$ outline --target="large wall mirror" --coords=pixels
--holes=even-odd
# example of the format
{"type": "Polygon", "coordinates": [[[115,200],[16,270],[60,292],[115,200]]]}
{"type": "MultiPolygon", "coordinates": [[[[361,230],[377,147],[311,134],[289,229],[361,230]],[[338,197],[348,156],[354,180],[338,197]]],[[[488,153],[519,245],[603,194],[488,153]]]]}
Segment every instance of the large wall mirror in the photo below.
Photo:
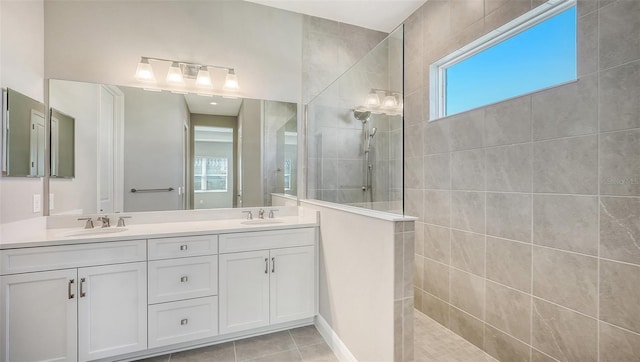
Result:
{"type": "Polygon", "coordinates": [[[286,102],[173,93],[166,91],[150,91],[138,88],[49,79],[49,102],[52,109],[52,121],[57,118],[59,139],[56,153],[53,146],[54,127],[52,122],[52,173],[57,170],[58,175],[49,179],[50,191],[55,200],[51,214],[79,214],[270,206],[273,193],[297,196],[297,104],[286,102]],[[73,139],[61,135],[63,125],[74,123],[73,139]],[[71,172],[74,177],[70,178],[62,172],[71,172]]]}
{"type": "Polygon", "coordinates": [[[3,98],[2,137],[4,146],[2,152],[2,170],[3,176],[20,177],[41,177],[45,175],[45,139],[46,135],[45,118],[45,108],[44,104],[11,89],[2,89],[3,98]]]}

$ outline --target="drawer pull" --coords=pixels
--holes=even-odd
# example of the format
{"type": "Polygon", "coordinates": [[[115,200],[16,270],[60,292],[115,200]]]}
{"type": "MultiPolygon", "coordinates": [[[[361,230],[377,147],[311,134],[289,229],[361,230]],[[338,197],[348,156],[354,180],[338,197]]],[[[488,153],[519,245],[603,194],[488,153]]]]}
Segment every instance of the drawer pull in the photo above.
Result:
{"type": "Polygon", "coordinates": [[[268,270],[269,264],[268,258],[265,258],[265,274],[268,274],[268,270]]]}
{"type": "Polygon", "coordinates": [[[75,295],[72,292],[72,284],[76,283],[74,279],[70,279],[68,283],[68,299],[74,299],[75,295]]]}
{"type": "Polygon", "coordinates": [[[180,282],[182,283],[184,283],[188,282],[188,276],[183,276],[180,278],[180,282]]]}
{"type": "Polygon", "coordinates": [[[275,273],[275,257],[272,257],[272,268],[271,272],[274,273],[275,273]]]}
{"type": "Polygon", "coordinates": [[[180,322],[181,325],[187,325],[188,323],[188,319],[184,318],[186,319],[182,319],[180,322]]]}
{"type": "Polygon", "coordinates": [[[86,292],[85,294],[84,289],[85,278],[81,278],[80,283],[80,296],[81,298],[86,296],[86,292]]]}
{"type": "Polygon", "coordinates": [[[187,251],[188,247],[188,245],[180,245],[180,251],[187,251]]]}

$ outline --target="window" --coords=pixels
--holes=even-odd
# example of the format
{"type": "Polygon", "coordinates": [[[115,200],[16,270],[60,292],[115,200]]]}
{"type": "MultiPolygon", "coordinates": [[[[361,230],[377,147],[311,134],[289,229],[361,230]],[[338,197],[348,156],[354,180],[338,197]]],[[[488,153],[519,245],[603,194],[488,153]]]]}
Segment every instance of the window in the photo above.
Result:
{"type": "Polygon", "coordinates": [[[575,0],[551,0],[544,4],[431,65],[430,71],[431,87],[431,119],[447,116],[577,79],[576,78],[576,13],[575,0]]]}
{"type": "Polygon", "coordinates": [[[292,162],[289,158],[285,160],[284,171],[284,190],[286,191],[290,191],[291,189],[291,178],[292,162]]]}
{"type": "Polygon", "coordinates": [[[228,158],[222,158],[195,157],[194,172],[194,188],[195,192],[226,192],[228,189],[228,158]]]}

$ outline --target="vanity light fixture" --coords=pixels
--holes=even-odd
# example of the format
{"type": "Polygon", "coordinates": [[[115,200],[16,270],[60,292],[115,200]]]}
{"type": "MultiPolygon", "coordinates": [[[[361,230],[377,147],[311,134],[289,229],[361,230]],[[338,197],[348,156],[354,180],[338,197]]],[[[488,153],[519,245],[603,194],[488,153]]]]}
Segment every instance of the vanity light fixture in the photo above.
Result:
{"type": "Polygon", "coordinates": [[[367,96],[366,101],[366,105],[369,107],[378,107],[380,104],[380,100],[376,90],[374,89],[373,88],[367,96]]]}
{"type": "Polygon", "coordinates": [[[391,92],[387,92],[384,94],[386,94],[382,102],[382,103],[381,107],[385,109],[393,109],[397,107],[398,105],[395,97],[391,92]]]}
{"type": "Polygon", "coordinates": [[[174,61],[171,65],[168,72],[166,79],[167,83],[176,84],[184,84],[184,79],[180,65],[176,62],[174,61]]]}
{"type": "Polygon", "coordinates": [[[239,85],[237,76],[233,68],[229,69],[228,68],[227,74],[225,79],[225,83],[223,89],[230,91],[236,91],[239,89],[239,85]]]}
{"type": "Polygon", "coordinates": [[[155,77],[151,66],[148,58],[142,57],[138,64],[137,69],[135,74],[135,78],[140,81],[147,82],[155,82],[155,77]]]}
{"type": "MultiPolygon", "coordinates": [[[[153,83],[156,81],[150,61],[171,63],[166,78],[166,82],[173,86],[183,86],[187,85],[187,80],[192,80],[196,87],[206,89],[213,89],[213,84],[209,68],[225,69],[227,72],[223,89],[227,91],[239,91],[239,82],[234,68],[212,65],[200,64],[188,62],[157,58],[149,57],[141,57],[136,71],[135,78],[140,81],[144,82],[153,83]]],[[[174,89],[171,91],[178,93],[182,91],[174,89]]],[[[213,96],[209,94],[199,94],[205,96],[213,96]]]]}

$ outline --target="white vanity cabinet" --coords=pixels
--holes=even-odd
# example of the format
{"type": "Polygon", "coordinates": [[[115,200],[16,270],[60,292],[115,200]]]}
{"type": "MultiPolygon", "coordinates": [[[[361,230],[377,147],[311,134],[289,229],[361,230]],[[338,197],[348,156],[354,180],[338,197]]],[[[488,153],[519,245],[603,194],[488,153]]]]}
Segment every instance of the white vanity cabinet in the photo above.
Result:
{"type": "Polygon", "coordinates": [[[220,235],[220,334],[236,332],[313,317],[316,310],[316,281],[315,228],[296,229],[226,234],[220,235]]]}
{"type": "Polygon", "coordinates": [[[199,236],[148,239],[149,272],[148,285],[149,305],[148,309],[149,331],[148,339],[150,348],[159,347],[218,336],[218,235],[205,235],[199,236]]]}
{"type": "Polygon", "coordinates": [[[2,361],[85,361],[110,357],[147,349],[146,290],[146,242],[142,240],[130,241],[0,250],[1,309],[0,313],[2,361]]]}

